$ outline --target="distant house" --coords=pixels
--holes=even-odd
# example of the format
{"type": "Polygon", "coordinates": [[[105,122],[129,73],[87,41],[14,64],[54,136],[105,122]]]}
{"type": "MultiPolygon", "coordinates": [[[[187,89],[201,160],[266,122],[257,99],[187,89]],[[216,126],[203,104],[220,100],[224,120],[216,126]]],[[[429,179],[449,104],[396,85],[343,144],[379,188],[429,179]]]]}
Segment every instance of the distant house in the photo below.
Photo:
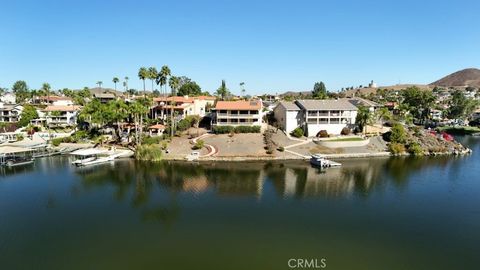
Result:
{"type": "Polygon", "coordinates": [[[5,104],[15,104],[16,102],[16,97],[15,93],[9,92],[7,92],[0,96],[0,102],[1,102],[5,104]]]}
{"type": "Polygon", "coordinates": [[[218,101],[215,107],[215,115],[213,121],[213,125],[233,125],[231,126],[246,125],[253,126],[262,124],[262,109],[263,105],[261,100],[256,100],[246,101],[243,100],[239,101],[218,101]]]}
{"type": "Polygon", "coordinates": [[[336,100],[298,100],[293,103],[281,102],[274,111],[276,120],[286,132],[290,132],[297,127],[301,127],[306,135],[311,137],[316,136],[321,130],[325,130],[330,134],[340,134],[344,127],[353,128],[355,124],[358,108],[346,99],[340,99],[336,100]]]}
{"type": "Polygon", "coordinates": [[[7,123],[17,122],[20,120],[20,116],[23,110],[23,106],[16,104],[6,104],[2,102],[0,102],[0,122],[7,123]]]}
{"type": "Polygon", "coordinates": [[[439,121],[443,119],[443,112],[441,110],[433,109],[431,110],[430,111],[430,116],[432,120],[439,121]]]}
{"type": "Polygon", "coordinates": [[[368,108],[370,112],[375,112],[378,108],[382,107],[381,105],[373,101],[358,97],[354,97],[352,98],[348,98],[347,100],[351,103],[358,108],[358,107],[362,106],[368,108]]]}
{"type": "Polygon", "coordinates": [[[58,96],[52,95],[54,96],[40,96],[35,98],[33,102],[33,103],[38,104],[47,104],[55,106],[68,106],[73,105],[73,101],[72,99],[68,97],[64,97],[58,96]]]}
{"type": "Polygon", "coordinates": [[[207,109],[213,106],[215,102],[216,98],[212,96],[198,96],[194,97],[184,96],[175,96],[171,97],[159,97],[153,99],[154,104],[153,113],[153,118],[162,118],[169,117],[173,108],[175,114],[178,118],[182,119],[189,115],[197,115],[203,118],[207,113],[207,109]]]}
{"type": "Polygon", "coordinates": [[[43,111],[45,119],[46,124],[50,126],[72,126],[76,124],[78,114],[82,106],[77,106],[73,105],[69,106],[55,106],[51,105],[46,107],[43,111]]]}
{"type": "Polygon", "coordinates": [[[110,101],[116,100],[117,98],[115,94],[114,93],[106,92],[102,92],[100,93],[95,93],[94,92],[93,97],[97,99],[102,103],[108,103],[110,101]]]}

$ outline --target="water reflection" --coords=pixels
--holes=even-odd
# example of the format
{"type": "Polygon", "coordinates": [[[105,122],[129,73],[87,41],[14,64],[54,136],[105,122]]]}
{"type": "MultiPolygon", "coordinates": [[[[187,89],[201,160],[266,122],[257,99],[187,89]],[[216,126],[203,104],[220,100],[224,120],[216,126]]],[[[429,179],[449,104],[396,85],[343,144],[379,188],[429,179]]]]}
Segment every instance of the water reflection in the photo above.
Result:
{"type": "Polygon", "coordinates": [[[130,201],[134,207],[144,205],[149,201],[154,189],[159,188],[164,192],[171,194],[187,193],[195,197],[211,192],[218,196],[242,197],[247,196],[262,198],[266,185],[272,186],[275,194],[279,197],[288,198],[322,197],[361,196],[368,196],[374,189],[390,183],[400,188],[407,185],[411,174],[419,170],[433,166],[441,169],[455,162],[455,158],[449,157],[439,157],[435,158],[389,158],[344,160],[342,167],[329,169],[324,171],[310,166],[304,162],[288,162],[288,164],[279,162],[261,163],[205,163],[193,164],[182,162],[149,163],[130,161],[118,162],[111,166],[86,168],[79,169],[75,171],[81,178],[82,187],[86,190],[111,184],[115,189],[115,198],[119,200],[125,200],[130,191],[134,193],[130,201]]]}

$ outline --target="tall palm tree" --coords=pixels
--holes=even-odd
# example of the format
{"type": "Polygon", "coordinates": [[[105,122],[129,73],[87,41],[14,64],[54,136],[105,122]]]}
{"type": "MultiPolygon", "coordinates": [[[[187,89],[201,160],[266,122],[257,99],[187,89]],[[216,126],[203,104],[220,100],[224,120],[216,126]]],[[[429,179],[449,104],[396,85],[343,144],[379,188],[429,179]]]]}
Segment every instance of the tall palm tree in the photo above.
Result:
{"type": "Polygon", "coordinates": [[[393,119],[393,114],[385,107],[383,107],[379,109],[375,112],[376,117],[381,121],[382,127],[383,128],[386,121],[389,121],[393,119]]]}
{"type": "Polygon", "coordinates": [[[166,95],[166,87],[169,75],[170,77],[171,75],[171,71],[167,65],[163,65],[158,75],[156,81],[160,86],[160,87],[163,86],[165,87],[164,92],[164,98],[166,95]]]}
{"type": "Polygon", "coordinates": [[[172,100],[171,107],[171,128],[170,126],[171,131],[171,135],[173,138],[174,132],[174,126],[175,128],[174,119],[174,109],[175,103],[174,98],[176,94],[176,91],[179,85],[179,78],[175,76],[171,76],[169,80],[169,85],[171,89],[172,100]]]}
{"type": "Polygon", "coordinates": [[[244,82],[240,82],[240,84],[239,84],[241,89],[242,97],[245,97],[245,92],[246,92],[244,87],[245,83],[244,82]]]}
{"type": "Polygon", "coordinates": [[[124,81],[125,85],[125,91],[128,91],[128,83],[129,77],[127,76],[124,77],[125,83],[124,81]]]}
{"type": "Polygon", "coordinates": [[[42,86],[41,90],[44,92],[47,97],[47,104],[49,101],[51,87],[49,83],[43,83],[42,86]]]}
{"type": "Polygon", "coordinates": [[[97,83],[95,84],[97,84],[100,89],[103,83],[102,81],[97,81],[97,83]]]}
{"type": "Polygon", "coordinates": [[[154,88],[154,82],[158,76],[158,72],[156,68],[154,67],[150,67],[148,70],[148,79],[152,80],[151,81],[151,88],[152,86],[151,90],[153,94],[154,88]]]}
{"type": "Polygon", "coordinates": [[[117,89],[117,83],[119,82],[119,78],[115,77],[112,79],[113,84],[114,82],[115,88],[115,92],[117,89]]]}
{"type": "Polygon", "coordinates": [[[143,67],[141,67],[138,72],[138,76],[143,82],[143,89],[144,97],[146,96],[145,81],[149,76],[149,73],[147,68],[143,67]]]}
{"type": "Polygon", "coordinates": [[[229,93],[229,91],[227,87],[226,86],[225,80],[222,80],[221,86],[216,90],[216,95],[219,96],[223,101],[225,98],[229,93]]]}

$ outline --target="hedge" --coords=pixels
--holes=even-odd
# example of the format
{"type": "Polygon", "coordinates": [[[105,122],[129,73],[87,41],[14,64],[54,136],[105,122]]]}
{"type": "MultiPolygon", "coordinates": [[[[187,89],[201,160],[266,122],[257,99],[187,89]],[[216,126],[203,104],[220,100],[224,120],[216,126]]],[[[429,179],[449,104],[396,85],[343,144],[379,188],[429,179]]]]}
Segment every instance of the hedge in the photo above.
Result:
{"type": "Polygon", "coordinates": [[[262,127],[258,126],[214,126],[213,128],[213,132],[216,134],[226,134],[234,132],[235,133],[260,133],[262,127]]]}

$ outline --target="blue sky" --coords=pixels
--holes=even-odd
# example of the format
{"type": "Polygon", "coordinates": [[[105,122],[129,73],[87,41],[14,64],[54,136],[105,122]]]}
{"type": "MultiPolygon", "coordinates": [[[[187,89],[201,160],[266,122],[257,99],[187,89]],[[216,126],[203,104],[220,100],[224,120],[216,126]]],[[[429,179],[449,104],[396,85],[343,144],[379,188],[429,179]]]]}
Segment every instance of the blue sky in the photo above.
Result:
{"type": "Polygon", "coordinates": [[[100,80],[104,82],[104,87],[113,87],[112,78],[129,76],[131,87],[140,89],[142,84],[137,77],[138,67],[169,65],[174,75],[185,75],[198,82],[203,90],[214,91],[224,78],[232,92],[239,93],[239,83],[243,81],[249,94],[290,90],[311,90],[315,81],[324,81],[330,91],[349,86],[364,85],[373,79],[380,85],[390,85],[399,83],[429,83],[451,72],[468,67],[480,67],[480,1],[280,1],[63,1],[19,1],[2,1],[0,12],[0,87],[11,87],[15,80],[24,79],[31,88],[40,88],[42,82],[49,82],[54,89],[92,87],[100,80]]]}

